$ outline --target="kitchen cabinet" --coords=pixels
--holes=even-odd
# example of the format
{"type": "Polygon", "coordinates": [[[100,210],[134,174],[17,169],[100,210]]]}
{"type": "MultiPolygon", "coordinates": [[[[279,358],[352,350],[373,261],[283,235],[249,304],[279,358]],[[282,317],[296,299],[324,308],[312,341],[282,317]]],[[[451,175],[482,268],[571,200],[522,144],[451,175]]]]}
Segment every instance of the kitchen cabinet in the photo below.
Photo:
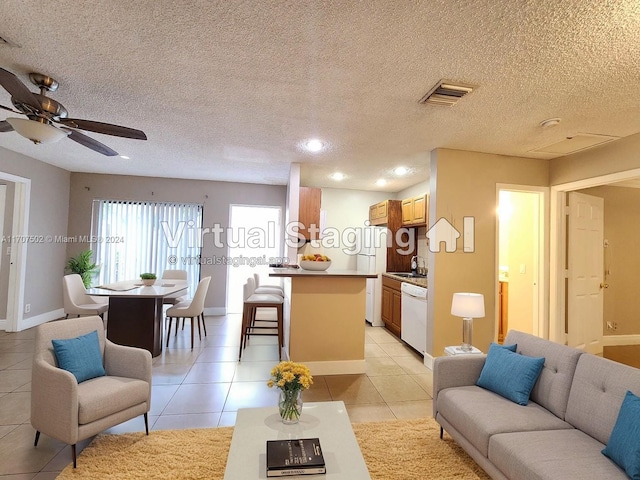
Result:
{"type": "Polygon", "coordinates": [[[298,220],[301,225],[299,232],[303,235],[306,240],[315,240],[319,239],[321,199],[321,188],[300,187],[299,210],[298,220]],[[308,230],[311,225],[316,225],[312,228],[318,229],[315,232],[308,230]]]}
{"type": "Polygon", "coordinates": [[[426,226],[428,222],[428,206],[429,198],[427,194],[421,195],[402,200],[402,226],[426,226]]]}
{"type": "Polygon", "coordinates": [[[383,275],[382,278],[382,311],[381,316],[386,328],[399,337],[401,336],[401,282],[383,275]]]}
{"type": "Polygon", "coordinates": [[[369,221],[371,225],[387,225],[395,222],[397,218],[401,218],[401,200],[386,200],[370,206],[369,211],[369,221]]]}
{"type": "Polygon", "coordinates": [[[386,271],[401,272],[410,271],[410,260],[412,256],[416,254],[417,236],[415,229],[408,229],[404,232],[398,232],[402,227],[402,200],[386,200],[370,206],[369,211],[369,220],[371,225],[387,227],[389,231],[392,240],[391,245],[388,246],[386,254],[386,271]],[[411,244],[415,247],[412,249],[407,249],[407,244],[411,244]],[[412,240],[408,237],[413,237],[412,240]]]}

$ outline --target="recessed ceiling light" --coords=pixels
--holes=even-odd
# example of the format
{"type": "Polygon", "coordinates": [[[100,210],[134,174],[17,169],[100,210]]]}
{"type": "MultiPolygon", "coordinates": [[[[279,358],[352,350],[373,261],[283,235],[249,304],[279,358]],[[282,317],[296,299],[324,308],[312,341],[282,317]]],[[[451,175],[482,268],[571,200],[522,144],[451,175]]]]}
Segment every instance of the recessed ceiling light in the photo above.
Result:
{"type": "Polygon", "coordinates": [[[381,186],[387,185],[385,184],[387,183],[385,179],[379,179],[376,181],[376,185],[381,186]]]}
{"type": "Polygon", "coordinates": [[[336,181],[340,181],[347,177],[342,173],[340,172],[336,172],[332,174],[329,177],[336,181]]]}
{"type": "Polygon", "coordinates": [[[120,158],[125,159],[130,159],[130,157],[125,155],[120,155],[120,158]]]}
{"type": "Polygon", "coordinates": [[[321,140],[313,138],[313,139],[306,140],[303,145],[304,147],[307,151],[315,153],[320,151],[324,148],[324,144],[321,140]]]}
{"type": "Polygon", "coordinates": [[[408,173],[409,171],[409,169],[407,167],[401,166],[394,169],[394,173],[399,176],[402,176],[408,173]]]}

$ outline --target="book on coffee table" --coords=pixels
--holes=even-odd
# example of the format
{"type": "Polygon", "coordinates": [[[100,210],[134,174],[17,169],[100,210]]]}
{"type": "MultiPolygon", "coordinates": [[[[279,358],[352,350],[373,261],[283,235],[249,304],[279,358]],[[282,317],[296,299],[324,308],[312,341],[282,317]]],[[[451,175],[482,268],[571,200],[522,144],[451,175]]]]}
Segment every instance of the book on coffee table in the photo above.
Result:
{"type": "Polygon", "coordinates": [[[325,461],[322,453],[319,438],[305,438],[307,439],[269,440],[266,443],[267,456],[266,454],[267,477],[273,477],[294,475],[317,474],[322,474],[326,473],[325,461]]]}

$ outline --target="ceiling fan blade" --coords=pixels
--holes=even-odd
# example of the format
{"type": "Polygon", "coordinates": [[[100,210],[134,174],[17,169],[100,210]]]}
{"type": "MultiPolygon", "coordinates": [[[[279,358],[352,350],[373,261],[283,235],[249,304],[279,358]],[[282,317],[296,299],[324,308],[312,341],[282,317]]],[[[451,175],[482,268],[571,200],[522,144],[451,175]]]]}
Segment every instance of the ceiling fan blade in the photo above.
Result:
{"type": "Polygon", "coordinates": [[[40,102],[34,94],[12,73],[4,69],[0,68],[0,84],[10,93],[14,100],[20,103],[28,105],[37,111],[42,109],[40,102]]]}
{"type": "Polygon", "coordinates": [[[0,104],[0,109],[3,109],[9,111],[13,113],[19,114],[23,114],[23,113],[9,107],[8,107],[1,105],[0,104]]]}
{"type": "Polygon", "coordinates": [[[0,132],[8,132],[13,131],[13,127],[5,120],[1,121],[0,122],[0,132]]]}
{"type": "Polygon", "coordinates": [[[58,122],[70,127],[93,132],[115,136],[143,140],[147,140],[145,133],[139,130],[121,126],[94,121],[79,119],[61,118],[58,122]]]}
{"type": "Polygon", "coordinates": [[[68,138],[80,144],[93,150],[106,156],[117,156],[118,153],[100,142],[92,138],[74,130],[64,128],[62,129],[70,133],[68,138]]]}

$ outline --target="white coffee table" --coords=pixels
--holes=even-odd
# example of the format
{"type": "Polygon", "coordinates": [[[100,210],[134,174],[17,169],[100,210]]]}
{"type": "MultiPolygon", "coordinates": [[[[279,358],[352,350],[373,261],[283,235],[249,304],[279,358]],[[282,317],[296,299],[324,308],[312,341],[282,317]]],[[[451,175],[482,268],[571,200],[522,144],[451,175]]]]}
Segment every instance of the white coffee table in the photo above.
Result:
{"type": "Polygon", "coordinates": [[[354,434],[344,403],[340,401],[333,402],[312,402],[303,404],[303,411],[298,424],[286,425],[281,422],[277,407],[239,409],[237,415],[236,422],[227,461],[224,480],[243,480],[266,479],[266,440],[308,438],[319,438],[325,460],[327,473],[316,475],[288,476],[282,478],[311,480],[315,478],[321,479],[370,480],[370,476],[354,434]]]}

